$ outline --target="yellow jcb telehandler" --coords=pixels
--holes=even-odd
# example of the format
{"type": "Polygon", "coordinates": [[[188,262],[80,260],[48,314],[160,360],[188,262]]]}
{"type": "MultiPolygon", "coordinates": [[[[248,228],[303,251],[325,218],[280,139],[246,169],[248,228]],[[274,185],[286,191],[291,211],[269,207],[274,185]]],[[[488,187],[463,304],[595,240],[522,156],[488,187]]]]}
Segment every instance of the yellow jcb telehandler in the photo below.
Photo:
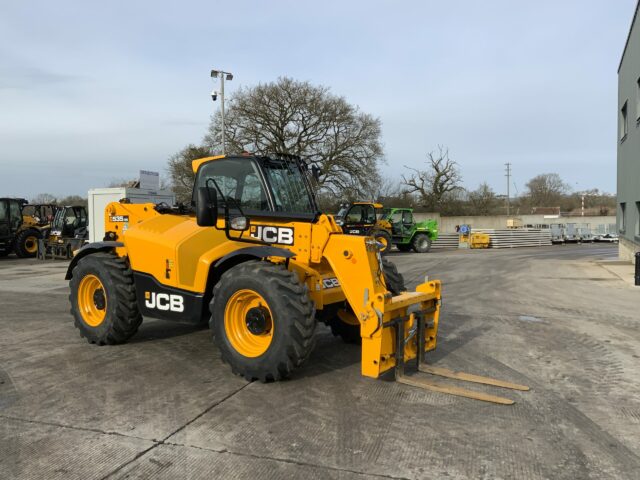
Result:
{"type": "Polygon", "coordinates": [[[195,180],[192,209],[149,204],[111,203],[105,209],[105,241],[88,245],[79,250],[69,265],[71,313],[82,336],[98,345],[122,343],[135,334],[144,317],[199,323],[208,321],[223,360],[230,365],[233,372],[250,380],[271,381],[287,377],[307,359],[313,347],[316,322],[325,320],[344,340],[362,342],[361,374],[375,378],[392,369],[398,381],[423,388],[509,405],[511,400],[470,390],[442,385],[404,372],[405,363],[415,360],[421,372],[522,390],[527,387],[427,366],[422,361],[425,352],[435,349],[442,289],[438,280],[430,280],[418,285],[415,292],[407,292],[395,265],[381,258],[377,242],[371,237],[344,235],[332,217],[319,212],[312,188],[312,178],[318,171],[296,156],[211,156],[193,162],[195,180]]]}

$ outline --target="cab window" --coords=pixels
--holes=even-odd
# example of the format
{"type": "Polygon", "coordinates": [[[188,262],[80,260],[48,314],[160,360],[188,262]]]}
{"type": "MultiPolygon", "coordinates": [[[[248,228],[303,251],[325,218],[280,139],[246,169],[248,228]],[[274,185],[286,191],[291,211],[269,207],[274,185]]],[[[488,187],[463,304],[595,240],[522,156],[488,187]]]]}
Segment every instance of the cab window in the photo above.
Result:
{"type": "Polygon", "coordinates": [[[354,205],[349,211],[347,215],[346,221],[349,223],[361,223],[365,224],[370,223],[375,223],[376,219],[375,211],[372,206],[368,205],[354,205]]]}
{"type": "MultiPolygon", "coordinates": [[[[223,159],[209,162],[201,167],[198,174],[197,187],[209,186],[215,189],[215,185],[210,180],[214,180],[226,199],[233,199],[244,209],[256,211],[269,211],[269,206],[263,183],[261,180],[257,166],[253,160],[223,159]]],[[[235,202],[231,201],[228,207],[233,207],[235,202]]],[[[220,203],[224,200],[219,198],[220,203]]]]}
{"type": "Polygon", "coordinates": [[[0,201],[0,222],[4,222],[8,221],[8,213],[7,202],[5,201],[0,201]]]}
{"type": "Polygon", "coordinates": [[[14,201],[9,202],[10,217],[11,229],[18,229],[22,222],[20,203],[14,201]]]}
{"type": "Polygon", "coordinates": [[[402,215],[403,215],[402,221],[404,225],[409,225],[413,224],[413,217],[412,212],[406,211],[404,211],[402,215]]]}

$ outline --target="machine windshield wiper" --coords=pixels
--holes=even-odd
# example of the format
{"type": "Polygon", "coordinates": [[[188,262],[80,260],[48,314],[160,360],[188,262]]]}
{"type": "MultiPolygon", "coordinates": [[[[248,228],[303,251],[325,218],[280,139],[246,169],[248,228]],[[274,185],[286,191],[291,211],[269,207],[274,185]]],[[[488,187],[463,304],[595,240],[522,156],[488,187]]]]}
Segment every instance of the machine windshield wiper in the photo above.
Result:
{"type": "Polygon", "coordinates": [[[213,182],[213,183],[220,195],[222,200],[225,204],[225,214],[228,214],[228,206],[229,200],[232,200],[235,207],[239,211],[241,216],[246,217],[239,203],[235,198],[229,197],[229,199],[225,196],[220,187],[214,178],[210,177],[206,181],[207,188],[210,188],[209,182],[213,182]]]}

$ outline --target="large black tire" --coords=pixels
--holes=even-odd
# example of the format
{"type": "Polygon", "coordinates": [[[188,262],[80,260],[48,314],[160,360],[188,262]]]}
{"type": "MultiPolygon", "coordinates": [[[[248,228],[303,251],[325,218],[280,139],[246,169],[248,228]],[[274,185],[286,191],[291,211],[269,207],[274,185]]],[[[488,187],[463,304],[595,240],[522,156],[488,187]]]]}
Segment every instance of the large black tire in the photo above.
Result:
{"type": "Polygon", "coordinates": [[[412,246],[415,252],[420,253],[428,253],[431,247],[432,241],[428,235],[423,233],[418,233],[413,236],[412,242],[412,246]]]}
{"type": "Polygon", "coordinates": [[[383,230],[374,230],[371,234],[374,238],[377,241],[383,245],[380,250],[380,254],[385,255],[392,249],[392,237],[387,231],[383,230]]]}
{"type": "Polygon", "coordinates": [[[264,382],[284,379],[305,362],[314,347],[314,333],[316,324],[314,304],[309,297],[307,286],[301,283],[297,275],[289,270],[282,264],[275,264],[264,261],[249,261],[233,267],[223,274],[213,290],[213,298],[210,304],[211,317],[210,326],[214,337],[214,341],[221,353],[222,360],[230,365],[233,372],[250,381],[257,380],[264,382]],[[271,316],[272,336],[270,343],[264,352],[258,356],[247,356],[234,347],[225,327],[225,312],[232,296],[242,290],[247,290],[259,294],[264,300],[271,316]]]}
{"type": "Polygon", "coordinates": [[[387,288],[394,296],[398,295],[406,290],[403,276],[398,271],[396,265],[383,257],[382,262],[382,268],[385,281],[387,288]]]}
{"type": "Polygon", "coordinates": [[[346,323],[340,319],[337,312],[341,309],[352,310],[346,302],[340,302],[342,303],[325,306],[325,311],[326,323],[330,328],[333,335],[341,338],[345,343],[352,344],[361,344],[360,325],[346,323]]]}
{"type": "MultiPolygon", "coordinates": [[[[110,253],[100,252],[84,256],[73,269],[70,284],[71,292],[69,298],[71,305],[71,313],[75,320],[75,325],[78,329],[81,337],[86,338],[88,342],[100,345],[111,345],[125,342],[136,333],[142,321],[142,317],[138,308],[132,270],[125,259],[110,253]],[[104,320],[96,326],[88,323],[82,313],[79,304],[79,287],[84,278],[91,275],[97,277],[102,285],[102,291],[103,299],[106,303],[104,320]]],[[[99,299],[93,301],[97,304],[101,303],[99,299]]]]}
{"type": "Polygon", "coordinates": [[[396,244],[396,248],[397,247],[399,251],[404,252],[408,252],[412,250],[413,246],[410,244],[396,244]]]}
{"type": "MultiPolygon", "coordinates": [[[[331,329],[333,335],[341,337],[344,342],[350,344],[361,344],[360,325],[355,325],[343,322],[337,315],[337,307],[332,310],[327,310],[330,312],[335,312],[327,322],[331,329]]],[[[385,281],[387,288],[394,296],[406,291],[403,276],[398,272],[395,264],[383,257],[382,262],[382,268],[385,281]]],[[[345,304],[340,304],[339,308],[345,308],[345,304]]],[[[350,306],[346,305],[346,308],[350,310],[350,306]]],[[[328,306],[327,309],[331,309],[332,306],[328,306]]]]}
{"type": "Polygon", "coordinates": [[[11,253],[11,249],[5,249],[7,250],[0,249],[0,258],[8,256],[11,253]]]}
{"type": "Polygon", "coordinates": [[[20,258],[32,258],[37,255],[38,247],[38,240],[42,237],[38,230],[31,228],[27,228],[17,234],[14,243],[14,248],[16,255],[20,258]]]}

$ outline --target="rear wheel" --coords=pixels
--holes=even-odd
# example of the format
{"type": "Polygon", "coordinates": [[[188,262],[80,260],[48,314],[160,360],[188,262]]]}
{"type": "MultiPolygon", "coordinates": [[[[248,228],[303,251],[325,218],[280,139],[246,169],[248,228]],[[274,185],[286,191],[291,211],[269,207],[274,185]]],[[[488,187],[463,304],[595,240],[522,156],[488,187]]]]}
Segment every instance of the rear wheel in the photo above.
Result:
{"type": "Polygon", "coordinates": [[[415,252],[420,253],[426,253],[430,251],[432,241],[427,234],[421,233],[417,233],[412,240],[412,246],[415,252]]]}
{"type": "Polygon", "coordinates": [[[214,288],[212,301],[210,305],[211,315],[210,326],[214,335],[214,340],[221,353],[222,360],[230,365],[233,372],[249,380],[271,381],[286,378],[307,359],[314,345],[315,311],[306,286],[302,284],[296,274],[286,269],[284,265],[261,261],[250,261],[231,268],[223,274],[214,288]]]}
{"type": "Polygon", "coordinates": [[[392,246],[392,237],[387,231],[383,230],[374,230],[371,235],[373,236],[375,240],[381,244],[380,252],[383,256],[390,251],[392,246]]]}
{"type": "Polygon", "coordinates": [[[330,328],[333,335],[338,336],[346,343],[351,344],[361,344],[360,325],[356,317],[354,315],[351,321],[345,321],[337,315],[339,311],[343,310],[352,315],[354,314],[347,302],[343,302],[343,303],[331,305],[324,307],[330,312],[330,317],[326,323],[330,328]]]}
{"type": "MultiPolygon", "coordinates": [[[[329,325],[334,336],[340,336],[345,343],[356,344],[361,344],[360,325],[354,317],[354,322],[346,322],[337,315],[338,308],[344,308],[352,314],[352,310],[346,302],[337,308],[331,305],[327,307],[333,312],[330,319],[327,323],[329,325]]],[[[382,262],[382,268],[386,286],[389,291],[395,296],[406,290],[403,277],[398,271],[396,265],[383,257],[382,262]]]]}
{"type": "Polygon", "coordinates": [[[30,228],[20,232],[16,237],[14,247],[16,255],[20,258],[31,258],[37,256],[38,246],[38,241],[41,237],[40,231],[30,228]]]}
{"type": "Polygon", "coordinates": [[[126,260],[113,254],[100,252],[88,255],[80,260],[73,270],[70,283],[71,293],[69,297],[71,305],[71,313],[74,317],[76,327],[80,331],[80,335],[92,343],[100,345],[123,343],[136,333],[142,321],[142,317],[138,309],[132,271],[128,266],[126,260]]]}

